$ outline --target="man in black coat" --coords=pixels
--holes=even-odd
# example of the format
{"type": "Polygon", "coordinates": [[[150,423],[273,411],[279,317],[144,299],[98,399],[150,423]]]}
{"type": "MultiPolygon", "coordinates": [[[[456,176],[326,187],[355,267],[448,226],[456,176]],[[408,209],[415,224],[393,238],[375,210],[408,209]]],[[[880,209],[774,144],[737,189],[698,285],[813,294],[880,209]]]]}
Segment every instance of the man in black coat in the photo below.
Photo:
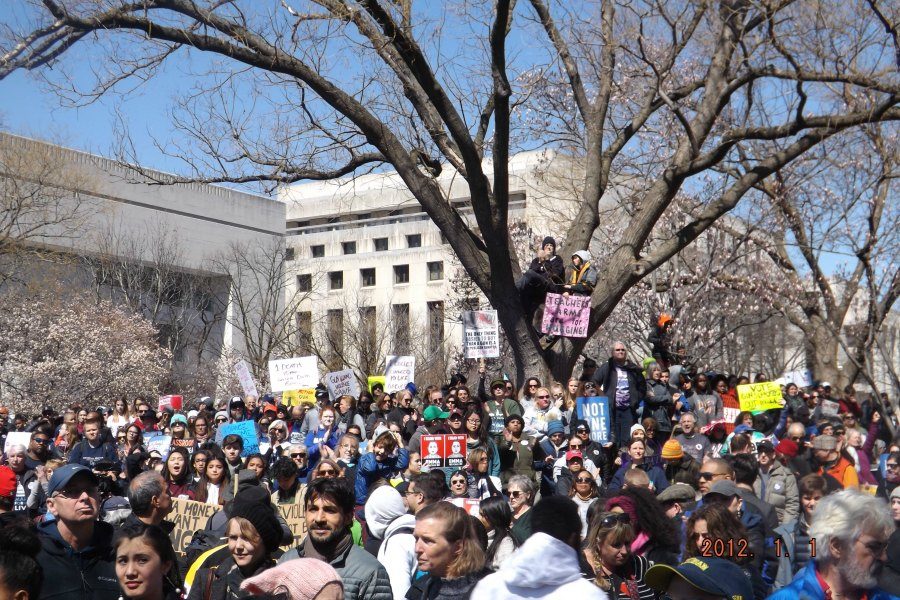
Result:
{"type": "Polygon", "coordinates": [[[626,444],[630,438],[630,429],[637,421],[637,408],[644,401],[647,391],[647,383],[640,367],[628,359],[626,347],[623,342],[615,341],[612,347],[612,355],[609,360],[601,365],[594,374],[592,379],[602,390],[609,402],[611,442],[620,445],[626,444]]]}
{"type": "Polygon", "coordinates": [[[565,267],[564,262],[556,253],[556,243],[554,238],[547,236],[543,241],[537,255],[532,261],[528,269],[516,283],[527,317],[532,318],[535,312],[544,301],[547,292],[555,290],[555,286],[564,283],[565,267]]]}

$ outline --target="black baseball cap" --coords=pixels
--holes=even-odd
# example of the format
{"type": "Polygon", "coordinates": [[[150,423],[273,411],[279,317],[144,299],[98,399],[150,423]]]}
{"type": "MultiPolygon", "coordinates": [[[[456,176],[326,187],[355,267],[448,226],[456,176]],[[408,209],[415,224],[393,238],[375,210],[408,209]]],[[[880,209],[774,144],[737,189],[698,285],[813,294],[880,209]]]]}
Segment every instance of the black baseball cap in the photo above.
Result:
{"type": "Polygon", "coordinates": [[[749,579],[740,566],[730,561],[719,558],[689,558],[676,567],[660,564],[655,565],[648,570],[645,575],[645,581],[648,586],[664,593],[668,588],[673,577],[679,577],[691,585],[711,595],[727,598],[731,600],[750,600],[754,598],[753,589],[749,579]]]}

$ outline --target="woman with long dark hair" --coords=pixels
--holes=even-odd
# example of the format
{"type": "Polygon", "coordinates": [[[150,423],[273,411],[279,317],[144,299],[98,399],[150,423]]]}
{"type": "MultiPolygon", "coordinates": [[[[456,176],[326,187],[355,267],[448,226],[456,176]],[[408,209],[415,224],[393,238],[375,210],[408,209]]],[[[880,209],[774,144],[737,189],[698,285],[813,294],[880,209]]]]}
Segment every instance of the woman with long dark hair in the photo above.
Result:
{"type": "Polygon", "coordinates": [[[195,500],[217,506],[224,506],[226,491],[231,482],[230,473],[225,455],[218,447],[209,448],[210,456],[206,463],[205,468],[195,488],[195,500]]]}
{"type": "Polygon", "coordinates": [[[488,534],[488,543],[486,549],[486,565],[495,570],[501,567],[504,562],[510,557],[518,546],[511,531],[512,523],[512,511],[507,502],[501,497],[491,497],[480,502],[479,509],[479,517],[488,534]]]}
{"type": "Polygon", "coordinates": [[[169,537],[160,527],[134,524],[119,530],[114,539],[116,573],[122,592],[122,597],[135,600],[177,600],[182,597],[176,568],[177,560],[169,537]]]}
{"type": "Polygon", "coordinates": [[[162,475],[166,481],[170,496],[186,499],[195,500],[194,484],[191,466],[190,456],[186,448],[178,447],[171,447],[162,470],[162,475]]]}
{"type": "Polygon", "coordinates": [[[483,412],[480,408],[473,406],[466,411],[464,416],[465,432],[467,436],[466,446],[468,454],[477,449],[482,449],[485,453],[488,460],[487,469],[487,474],[498,478],[500,474],[500,462],[499,453],[495,443],[489,436],[489,429],[486,425],[483,412]]]}
{"type": "Polygon", "coordinates": [[[646,557],[654,564],[661,563],[674,566],[678,564],[681,535],[674,521],[668,518],[651,490],[638,487],[631,487],[620,491],[619,495],[606,500],[605,510],[623,512],[629,515],[635,535],[631,548],[632,553],[646,557]]]}
{"type": "Polygon", "coordinates": [[[19,600],[36,600],[40,595],[43,578],[43,570],[36,558],[41,549],[41,541],[26,519],[21,521],[8,523],[0,529],[0,597],[19,600]]]}
{"type": "Polygon", "coordinates": [[[624,513],[600,512],[595,515],[585,541],[583,553],[595,584],[608,594],[610,600],[654,600],[660,597],[660,593],[653,590],[644,582],[644,577],[651,564],[646,557],[635,554],[631,550],[635,537],[634,529],[629,516],[624,513]]]}

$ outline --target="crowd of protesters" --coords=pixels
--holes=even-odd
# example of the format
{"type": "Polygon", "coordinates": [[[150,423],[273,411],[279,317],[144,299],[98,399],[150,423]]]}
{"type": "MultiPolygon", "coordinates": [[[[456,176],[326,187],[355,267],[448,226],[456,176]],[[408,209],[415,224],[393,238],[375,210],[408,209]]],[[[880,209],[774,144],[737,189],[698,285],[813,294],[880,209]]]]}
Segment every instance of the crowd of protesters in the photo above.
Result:
{"type": "Polygon", "coordinates": [[[449,383],[386,393],[378,384],[358,396],[331,398],[321,385],[314,405],[285,406],[275,397],[199,398],[176,411],[143,398],[114,400],[110,406],[70,406],[60,414],[48,406],[37,416],[0,408],[0,434],[6,448],[0,468],[0,598],[109,599],[121,598],[223,600],[242,598],[390,599],[609,598],[617,599],[820,598],[879,600],[900,597],[900,439],[890,437],[890,402],[859,401],[851,386],[839,393],[826,382],[803,389],[789,382],[783,388],[783,407],[756,414],[741,412],[735,388],[750,379],[709,372],[694,372],[661,355],[640,364],[629,359],[626,345],[616,342],[607,361],[585,360],[580,377],[546,384],[531,376],[520,389],[504,378],[491,379],[482,367],[475,382],[454,374],[449,383]],[[176,553],[170,538],[173,497],[214,505],[217,509],[183,553],[176,553]],[[422,436],[444,433],[465,435],[456,451],[467,461],[459,470],[423,467],[422,436]],[[576,409],[576,397],[608,397],[610,418],[607,439],[598,441],[576,409]],[[246,454],[241,435],[216,435],[227,424],[253,422],[260,452],[246,454]],[[276,508],[297,505],[304,512],[304,534],[295,535],[276,508]],[[169,452],[149,450],[145,441],[159,431],[171,436],[169,452]],[[5,444],[13,432],[27,432],[28,444],[5,444]]]}

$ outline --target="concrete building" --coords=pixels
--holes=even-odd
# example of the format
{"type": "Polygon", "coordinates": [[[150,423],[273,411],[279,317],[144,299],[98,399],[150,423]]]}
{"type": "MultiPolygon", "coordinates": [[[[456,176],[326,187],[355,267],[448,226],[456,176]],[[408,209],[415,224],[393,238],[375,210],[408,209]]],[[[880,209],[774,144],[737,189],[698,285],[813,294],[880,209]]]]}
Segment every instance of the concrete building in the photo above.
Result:
{"type": "Polygon", "coordinates": [[[235,244],[258,242],[282,244],[285,220],[284,204],[275,200],[213,185],[191,184],[156,185],[151,182],[167,179],[167,174],[145,170],[139,173],[112,160],[28,138],[0,133],[0,148],[7,203],[27,185],[43,194],[45,206],[32,207],[25,220],[47,218],[48,207],[66,218],[48,219],[49,223],[24,239],[22,243],[55,260],[35,260],[24,269],[27,280],[40,281],[47,278],[50,268],[76,289],[91,289],[121,300],[126,295],[134,307],[148,291],[143,285],[152,280],[151,274],[160,277],[160,262],[165,263],[165,274],[174,290],[166,291],[163,306],[151,314],[163,344],[173,334],[174,318],[191,320],[204,339],[185,339],[175,342],[174,354],[187,372],[197,363],[198,353],[186,351],[191,344],[203,344],[199,350],[205,358],[218,357],[225,348],[243,351],[243,337],[224,316],[234,312],[228,274],[215,260],[235,244]],[[187,314],[186,305],[193,303],[193,313],[187,314]]]}

